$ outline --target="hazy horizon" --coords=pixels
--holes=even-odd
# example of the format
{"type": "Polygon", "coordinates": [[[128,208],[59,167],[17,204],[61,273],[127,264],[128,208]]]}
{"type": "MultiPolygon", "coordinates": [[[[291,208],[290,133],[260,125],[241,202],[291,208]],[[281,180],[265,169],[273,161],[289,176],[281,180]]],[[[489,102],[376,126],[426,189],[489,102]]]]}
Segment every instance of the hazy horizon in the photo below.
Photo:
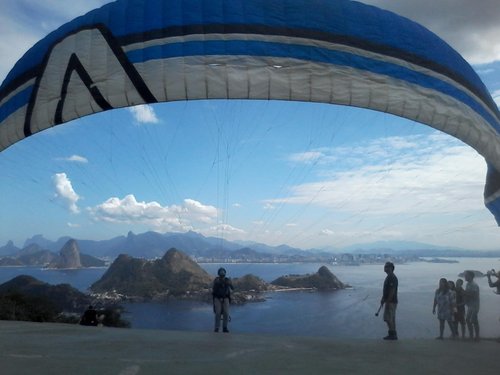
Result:
{"type": "MultiPolygon", "coordinates": [[[[438,246],[430,244],[412,241],[399,240],[395,241],[386,240],[384,241],[377,241],[353,244],[340,248],[336,248],[327,246],[319,248],[317,247],[293,247],[302,251],[319,250],[330,252],[339,252],[343,251],[348,252],[378,250],[385,248],[397,251],[406,251],[421,250],[426,251],[433,250],[440,251],[444,250],[459,251],[484,252],[495,252],[500,250],[500,247],[489,249],[469,249],[461,247],[449,246],[438,246]]],[[[160,232],[152,230],[138,233],[132,231],[122,234],[99,239],[83,238],[78,238],[71,236],[63,235],[56,238],[49,238],[42,234],[36,234],[29,236],[20,244],[12,240],[9,240],[3,244],[0,243],[0,248],[5,246],[12,241],[13,245],[20,249],[26,246],[26,243],[30,243],[37,238],[41,238],[46,241],[56,243],[62,239],[71,239],[85,241],[106,241],[122,237],[126,237],[131,233],[135,235],[141,235],[150,232],[154,232],[163,235],[186,235],[191,232],[206,238],[212,238],[233,243],[244,244],[254,244],[275,247],[283,246],[292,247],[291,246],[285,243],[276,245],[272,245],[261,242],[249,240],[229,240],[215,236],[206,236],[195,231],[181,232],[160,232]]]]}

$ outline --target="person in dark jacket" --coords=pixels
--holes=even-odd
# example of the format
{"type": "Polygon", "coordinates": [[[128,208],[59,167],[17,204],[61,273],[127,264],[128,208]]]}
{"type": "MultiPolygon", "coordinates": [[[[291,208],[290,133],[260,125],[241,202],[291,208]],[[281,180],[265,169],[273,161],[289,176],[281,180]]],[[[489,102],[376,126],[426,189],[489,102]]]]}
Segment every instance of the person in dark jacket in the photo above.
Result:
{"type": "Polygon", "coordinates": [[[388,329],[388,335],[383,338],[386,340],[397,340],[396,321],[396,311],[398,300],[397,296],[398,286],[398,279],[394,273],[395,265],[391,262],[386,262],[384,266],[384,271],[387,275],[384,282],[383,289],[383,295],[380,304],[385,306],[383,319],[387,323],[388,329]]]}
{"type": "Polygon", "coordinates": [[[215,326],[214,331],[219,333],[221,316],[222,314],[222,320],[223,332],[229,332],[228,328],[229,316],[229,307],[231,300],[231,290],[233,290],[233,286],[231,280],[226,277],[226,270],[223,268],[219,268],[218,272],[218,277],[215,278],[212,289],[213,303],[215,315],[215,326]]]}
{"type": "Polygon", "coordinates": [[[82,316],[80,321],[80,325],[91,326],[97,326],[99,322],[98,319],[97,312],[92,305],[89,305],[89,306],[82,316]]]}

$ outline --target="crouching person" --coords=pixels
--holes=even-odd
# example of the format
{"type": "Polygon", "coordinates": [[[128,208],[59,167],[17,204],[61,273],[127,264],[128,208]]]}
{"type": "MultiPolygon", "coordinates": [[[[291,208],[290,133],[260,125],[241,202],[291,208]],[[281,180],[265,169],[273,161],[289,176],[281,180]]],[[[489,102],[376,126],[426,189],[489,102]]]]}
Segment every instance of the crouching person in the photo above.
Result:
{"type": "Polygon", "coordinates": [[[99,322],[97,314],[97,312],[91,304],[85,311],[82,316],[80,320],[80,325],[89,326],[98,326],[99,322]]]}

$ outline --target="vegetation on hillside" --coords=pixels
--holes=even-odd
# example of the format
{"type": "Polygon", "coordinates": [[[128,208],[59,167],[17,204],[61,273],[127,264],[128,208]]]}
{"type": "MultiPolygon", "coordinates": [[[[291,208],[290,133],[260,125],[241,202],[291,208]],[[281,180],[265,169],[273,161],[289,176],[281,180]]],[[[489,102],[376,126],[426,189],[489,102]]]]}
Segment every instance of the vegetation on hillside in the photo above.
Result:
{"type": "MultiPolygon", "coordinates": [[[[50,285],[30,276],[22,275],[0,285],[0,320],[9,320],[43,322],[74,323],[78,323],[81,315],[87,306],[91,304],[91,297],[66,284],[50,285]]],[[[129,327],[129,323],[121,318],[121,308],[116,305],[108,305],[97,311],[103,325],[113,327],[129,327]]]]}

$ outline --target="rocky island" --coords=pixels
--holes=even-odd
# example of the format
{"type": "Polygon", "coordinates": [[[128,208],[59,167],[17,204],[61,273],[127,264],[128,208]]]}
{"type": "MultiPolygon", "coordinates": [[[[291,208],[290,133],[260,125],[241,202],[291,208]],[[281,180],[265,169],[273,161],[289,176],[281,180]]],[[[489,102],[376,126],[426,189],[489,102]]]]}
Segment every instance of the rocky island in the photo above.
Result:
{"type": "Polygon", "coordinates": [[[172,248],[166,252],[162,259],[150,260],[136,258],[123,254],[118,256],[100,280],[91,285],[90,290],[96,294],[114,295],[126,299],[147,299],[159,300],[171,297],[181,297],[192,294],[206,293],[211,284],[213,278],[195,262],[182,252],[172,248]]]}
{"type": "Polygon", "coordinates": [[[289,275],[283,276],[271,282],[272,285],[281,287],[305,289],[314,289],[323,291],[343,289],[348,287],[338,279],[326,266],[321,266],[316,274],[309,275],[289,275]]]}
{"type": "MultiPolygon", "coordinates": [[[[170,248],[161,259],[151,260],[136,258],[122,254],[113,262],[106,273],[95,283],[90,288],[95,298],[106,299],[140,301],[149,300],[162,301],[170,298],[181,299],[193,299],[211,301],[211,287],[215,276],[209,274],[187,255],[174,248],[170,248]]],[[[316,274],[300,276],[301,275],[285,276],[268,283],[256,276],[250,274],[237,278],[232,279],[234,290],[231,301],[238,304],[264,300],[262,293],[269,291],[296,288],[320,290],[337,290],[347,287],[338,278],[329,271],[327,267],[322,266],[316,274]]]]}

